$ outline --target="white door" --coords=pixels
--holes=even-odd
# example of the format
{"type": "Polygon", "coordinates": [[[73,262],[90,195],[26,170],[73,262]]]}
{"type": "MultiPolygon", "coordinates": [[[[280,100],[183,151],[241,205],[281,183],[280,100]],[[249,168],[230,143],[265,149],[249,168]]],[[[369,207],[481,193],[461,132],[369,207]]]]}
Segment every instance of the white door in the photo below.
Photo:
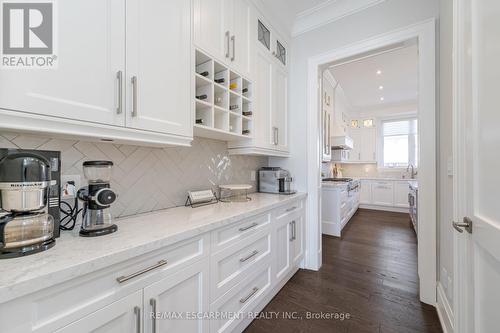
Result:
{"type": "Polygon", "coordinates": [[[276,255],[275,264],[275,268],[274,273],[276,281],[280,281],[289,271],[291,267],[291,252],[292,232],[292,222],[288,219],[284,218],[277,221],[275,245],[275,251],[276,255]]]}
{"type": "Polygon", "coordinates": [[[209,266],[208,259],[194,264],[183,270],[167,277],[149,286],[144,289],[144,302],[145,312],[144,314],[145,332],[196,332],[200,333],[204,332],[208,332],[208,320],[203,320],[203,318],[194,316],[194,314],[199,314],[208,313],[209,309],[209,266]],[[166,318],[152,318],[151,313],[171,314],[178,317],[166,318]]]}
{"type": "Polygon", "coordinates": [[[251,38],[251,8],[249,4],[246,0],[231,0],[232,4],[233,22],[231,32],[232,33],[231,40],[231,66],[242,75],[249,77],[250,75],[250,46],[253,41],[251,38]]]}
{"type": "Polygon", "coordinates": [[[288,147],[287,120],[287,102],[288,80],[288,74],[281,66],[273,65],[273,77],[272,100],[271,121],[272,141],[275,147],[280,150],[287,151],[288,147]]]}
{"type": "Polygon", "coordinates": [[[57,333],[85,333],[89,332],[98,333],[142,333],[142,304],[143,300],[142,295],[142,290],[121,299],[75,322],[55,331],[57,333]]]}
{"type": "Polygon", "coordinates": [[[360,185],[360,204],[371,204],[372,202],[372,196],[371,181],[367,180],[361,180],[360,185]]]}
{"type": "Polygon", "coordinates": [[[394,197],[393,182],[389,181],[372,181],[372,204],[376,205],[385,206],[394,206],[394,197]]]}
{"type": "Polygon", "coordinates": [[[361,132],[361,138],[360,157],[361,161],[372,162],[376,161],[376,128],[363,128],[361,132]]]}
{"type": "Polygon", "coordinates": [[[394,205],[395,207],[408,208],[409,206],[408,195],[409,197],[409,185],[407,181],[396,181],[398,182],[394,182],[394,205]]]}
{"type": "Polygon", "coordinates": [[[54,69],[44,69],[2,70],[0,77],[0,108],[43,115],[90,122],[123,126],[125,122],[124,114],[119,109],[119,80],[116,75],[120,72],[124,75],[125,65],[125,0],[76,0],[74,1],[57,1],[58,7],[55,13],[55,21],[58,25],[57,43],[58,47],[57,51],[58,67],[54,69]]]}
{"type": "Polygon", "coordinates": [[[465,227],[455,226],[463,233],[456,233],[458,244],[455,254],[458,260],[458,284],[456,284],[457,311],[455,315],[457,332],[470,332],[481,333],[498,332],[500,325],[500,208],[500,178],[497,173],[500,168],[500,138],[498,126],[500,122],[500,114],[498,106],[498,80],[500,76],[500,45],[498,41],[500,34],[500,2],[496,0],[464,0],[454,2],[458,6],[455,17],[458,35],[455,58],[457,62],[455,77],[456,81],[455,89],[457,125],[455,138],[458,140],[455,154],[457,158],[456,219],[463,223],[464,216],[472,221],[472,232],[465,231],[465,227]]]}
{"type": "Polygon", "coordinates": [[[184,136],[192,136],[191,70],[191,0],[128,0],[127,8],[127,127],[184,136]]]}
{"type": "Polygon", "coordinates": [[[256,75],[255,92],[256,96],[255,119],[256,123],[254,127],[255,129],[255,139],[258,145],[268,148],[275,148],[272,144],[273,137],[272,134],[272,127],[270,121],[271,117],[272,101],[271,97],[272,93],[272,84],[273,66],[268,56],[263,51],[259,50],[256,54],[257,57],[256,62],[256,75]]]}
{"type": "Polygon", "coordinates": [[[229,61],[230,57],[230,23],[226,19],[231,17],[228,13],[228,0],[194,0],[193,16],[194,20],[194,41],[197,46],[219,59],[229,61]]]}

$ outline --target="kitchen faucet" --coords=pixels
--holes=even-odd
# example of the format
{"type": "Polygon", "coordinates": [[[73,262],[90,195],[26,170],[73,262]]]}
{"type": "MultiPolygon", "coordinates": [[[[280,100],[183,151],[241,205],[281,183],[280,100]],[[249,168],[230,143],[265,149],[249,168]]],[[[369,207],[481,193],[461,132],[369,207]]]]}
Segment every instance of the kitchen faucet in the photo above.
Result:
{"type": "Polygon", "coordinates": [[[411,168],[411,179],[415,179],[415,177],[418,173],[418,171],[415,171],[415,169],[414,165],[410,163],[407,168],[406,170],[408,173],[411,168]]]}

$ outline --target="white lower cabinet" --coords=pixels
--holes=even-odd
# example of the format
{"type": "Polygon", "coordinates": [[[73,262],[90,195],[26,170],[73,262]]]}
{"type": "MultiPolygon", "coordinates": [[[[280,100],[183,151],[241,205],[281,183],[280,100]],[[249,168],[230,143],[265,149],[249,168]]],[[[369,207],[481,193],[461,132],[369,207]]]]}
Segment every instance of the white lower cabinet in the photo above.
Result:
{"type": "Polygon", "coordinates": [[[142,330],[142,304],[143,302],[142,291],[138,291],[132,294],[112,303],[105,307],[54,332],[57,333],[85,333],[89,332],[98,333],[140,333],[142,330]]]}
{"type": "Polygon", "coordinates": [[[394,185],[392,181],[373,181],[372,184],[372,204],[382,206],[394,206],[394,185]]]}
{"type": "Polygon", "coordinates": [[[305,212],[303,200],[292,200],[288,204],[248,217],[212,231],[90,273],[5,303],[0,303],[0,332],[74,333],[99,332],[105,333],[180,332],[184,333],[223,332],[241,332],[251,321],[248,312],[259,311],[279,290],[299,267],[304,255],[304,224],[305,212]]]}
{"type": "Polygon", "coordinates": [[[364,179],[360,181],[361,185],[360,196],[360,203],[364,208],[402,212],[406,212],[409,207],[408,201],[409,189],[409,185],[408,180],[392,179],[377,180],[375,179],[364,179]]]}
{"type": "Polygon", "coordinates": [[[165,278],[145,288],[144,289],[144,326],[145,332],[209,332],[209,326],[207,321],[203,320],[203,317],[196,315],[208,312],[209,308],[209,299],[208,295],[209,287],[209,265],[207,260],[196,263],[179,272],[165,278]],[[158,314],[155,319],[154,314],[158,314]],[[175,316],[180,313],[180,317],[175,316]]]}

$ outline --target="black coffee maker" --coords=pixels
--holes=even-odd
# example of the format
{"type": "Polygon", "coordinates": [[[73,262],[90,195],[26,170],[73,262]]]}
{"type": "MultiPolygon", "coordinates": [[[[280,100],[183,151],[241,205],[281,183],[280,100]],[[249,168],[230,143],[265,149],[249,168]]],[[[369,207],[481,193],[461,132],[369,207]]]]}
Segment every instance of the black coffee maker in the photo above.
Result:
{"type": "Polygon", "coordinates": [[[11,149],[0,149],[0,258],[11,258],[23,256],[47,250],[55,245],[55,238],[59,236],[60,166],[60,152],[52,151],[42,151],[11,149]]]}
{"type": "Polygon", "coordinates": [[[83,163],[83,169],[84,175],[88,182],[88,186],[82,188],[78,191],[77,196],[80,200],[84,201],[83,217],[81,229],[79,234],[83,237],[93,237],[105,235],[115,232],[118,228],[113,222],[112,215],[110,209],[111,204],[115,202],[117,195],[110,187],[111,174],[113,163],[110,161],[87,161],[83,163]]]}

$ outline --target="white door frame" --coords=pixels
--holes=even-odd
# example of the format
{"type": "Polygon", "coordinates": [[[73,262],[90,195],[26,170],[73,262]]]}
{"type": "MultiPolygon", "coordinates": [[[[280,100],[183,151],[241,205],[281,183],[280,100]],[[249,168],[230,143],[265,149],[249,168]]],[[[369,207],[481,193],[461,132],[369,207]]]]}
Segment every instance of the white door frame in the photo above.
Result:
{"type": "Polygon", "coordinates": [[[313,57],[308,58],[307,145],[307,183],[308,195],[307,244],[305,268],[317,270],[321,267],[321,165],[320,120],[318,92],[318,81],[319,67],[327,63],[411,39],[417,38],[419,50],[419,120],[420,156],[422,156],[419,167],[419,223],[418,246],[418,268],[420,288],[420,301],[435,306],[436,302],[437,262],[436,228],[437,224],[436,203],[437,198],[436,163],[436,74],[435,63],[436,56],[435,43],[435,18],[429,20],[342,47],[313,57]]]}

